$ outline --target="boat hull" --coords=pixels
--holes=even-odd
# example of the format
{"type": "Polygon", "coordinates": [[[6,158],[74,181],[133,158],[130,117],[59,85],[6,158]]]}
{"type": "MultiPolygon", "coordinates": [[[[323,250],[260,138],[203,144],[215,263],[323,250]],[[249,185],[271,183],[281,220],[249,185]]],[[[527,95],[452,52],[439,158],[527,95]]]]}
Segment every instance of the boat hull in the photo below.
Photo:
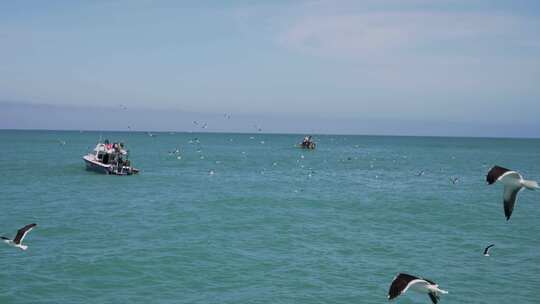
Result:
{"type": "Polygon", "coordinates": [[[297,145],[299,148],[303,149],[314,150],[316,148],[316,144],[314,143],[310,143],[309,145],[305,145],[301,143],[297,145]]]}
{"type": "Polygon", "coordinates": [[[110,166],[100,164],[100,163],[92,161],[93,160],[88,159],[88,157],[83,157],[83,159],[85,162],[87,171],[91,171],[104,174],[109,174],[111,173],[111,169],[110,166]]]}
{"type": "Polygon", "coordinates": [[[122,175],[129,175],[136,174],[140,171],[138,169],[129,167],[123,167],[123,169],[119,171],[114,169],[111,165],[106,165],[91,159],[91,155],[83,156],[83,160],[85,161],[87,171],[91,171],[103,174],[122,175]]]}

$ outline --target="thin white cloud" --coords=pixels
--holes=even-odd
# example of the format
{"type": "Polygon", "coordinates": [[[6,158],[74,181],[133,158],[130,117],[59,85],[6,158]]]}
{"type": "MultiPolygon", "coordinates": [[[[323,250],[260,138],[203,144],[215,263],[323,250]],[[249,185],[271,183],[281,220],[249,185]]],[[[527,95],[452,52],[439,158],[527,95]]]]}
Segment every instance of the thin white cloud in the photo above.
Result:
{"type": "Polygon", "coordinates": [[[305,13],[289,20],[289,25],[277,35],[277,42],[286,48],[321,56],[347,57],[372,61],[395,61],[395,57],[417,57],[426,53],[436,56],[440,54],[447,56],[451,54],[462,57],[472,53],[491,50],[496,53],[502,50],[492,48],[510,48],[521,45],[534,46],[540,35],[538,31],[539,22],[525,17],[509,15],[478,13],[410,11],[400,12],[364,12],[352,14],[327,13],[318,11],[305,13]]]}

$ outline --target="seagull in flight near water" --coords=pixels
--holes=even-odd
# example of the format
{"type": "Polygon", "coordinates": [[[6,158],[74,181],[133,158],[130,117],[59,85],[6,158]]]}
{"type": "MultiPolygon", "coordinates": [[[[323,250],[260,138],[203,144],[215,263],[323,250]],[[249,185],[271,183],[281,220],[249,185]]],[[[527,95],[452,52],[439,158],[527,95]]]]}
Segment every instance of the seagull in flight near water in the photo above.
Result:
{"type": "Polygon", "coordinates": [[[27,250],[28,246],[22,244],[23,241],[25,237],[37,224],[33,223],[29,224],[18,230],[16,235],[14,239],[12,240],[4,236],[0,237],[5,243],[11,246],[19,248],[22,250],[27,250]]]}
{"type": "Polygon", "coordinates": [[[426,279],[403,273],[399,273],[399,274],[395,276],[391,284],[388,294],[388,300],[391,300],[406,292],[409,289],[422,293],[426,293],[430,298],[434,304],[438,303],[441,294],[447,294],[448,292],[444,290],[440,289],[436,283],[430,280],[426,279]]]}
{"type": "Polygon", "coordinates": [[[518,172],[498,166],[493,166],[489,171],[486,177],[486,180],[489,185],[493,184],[499,180],[504,186],[503,199],[505,216],[507,221],[509,220],[512,214],[517,198],[518,193],[524,188],[531,190],[539,189],[538,182],[530,180],[525,180],[518,172]]]}
{"type": "Polygon", "coordinates": [[[484,249],[484,256],[490,256],[489,253],[489,249],[495,245],[493,244],[492,244],[488,246],[484,249]]]}

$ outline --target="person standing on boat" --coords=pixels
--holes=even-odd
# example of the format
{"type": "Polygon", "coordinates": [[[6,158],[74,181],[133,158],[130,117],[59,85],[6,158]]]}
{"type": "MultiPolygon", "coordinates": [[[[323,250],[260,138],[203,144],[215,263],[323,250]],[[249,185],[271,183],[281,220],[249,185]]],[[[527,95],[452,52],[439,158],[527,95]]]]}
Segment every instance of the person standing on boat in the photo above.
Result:
{"type": "Polygon", "coordinates": [[[305,136],[303,140],[302,145],[304,147],[308,147],[309,145],[309,137],[307,136],[305,136]]]}
{"type": "Polygon", "coordinates": [[[108,150],[112,148],[112,146],[107,138],[106,140],[105,138],[104,144],[106,149],[108,150]]]}

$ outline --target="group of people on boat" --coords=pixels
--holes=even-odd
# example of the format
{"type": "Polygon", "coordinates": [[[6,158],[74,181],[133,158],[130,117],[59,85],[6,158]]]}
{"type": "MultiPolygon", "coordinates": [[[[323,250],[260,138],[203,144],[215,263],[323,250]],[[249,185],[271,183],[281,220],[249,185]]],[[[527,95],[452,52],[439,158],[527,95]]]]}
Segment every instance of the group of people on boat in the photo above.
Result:
{"type": "Polygon", "coordinates": [[[128,154],[124,149],[124,144],[120,142],[119,143],[115,142],[111,144],[107,138],[103,144],[105,149],[102,159],[103,164],[112,164],[120,168],[124,166],[130,166],[130,162],[127,158],[124,161],[123,156],[128,154]]]}
{"type": "Polygon", "coordinates": [[[129,175],[139,173],[138,169],[131,167],[131,164],[128,158],[128,152],[125,148],[123,142],[115,142],[111,143],[107,138],[104,142],[99,141],[92,152],[82,157],[85,161],[87,170],[96,171],[100,173],[119,175],[129,175]]]}
{"type": "Polygon", "coordinates": [[[121,143],[116,143],[116,142],[111,144],[107,138],[104,142],[104,144],[107,150],[115,149],[113,150],[120,153],[120,150],[124,148],[124,144],[120,142],[121,143]]]}
{"type": "Polygon", "coordinates": [[[312,141],[312,136],[305,136],[301,144],[301,148],[308,149],[315,149],[315,143],[316,142],[312,141]]]}

